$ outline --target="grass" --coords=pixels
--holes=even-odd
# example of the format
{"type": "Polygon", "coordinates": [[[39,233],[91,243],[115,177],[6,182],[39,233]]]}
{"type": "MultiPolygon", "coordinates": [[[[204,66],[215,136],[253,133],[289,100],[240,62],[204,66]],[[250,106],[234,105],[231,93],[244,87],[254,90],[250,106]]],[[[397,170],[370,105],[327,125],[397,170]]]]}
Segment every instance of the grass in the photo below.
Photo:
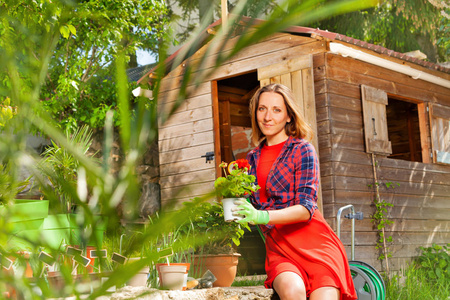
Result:
{"type": "Polygon", "coordinates": [[[393,277],[390,281],[386,280],[386,300],[402,300],[406,299],[411,300],[421,300],[425,299],[430,300],[443,300],[450,299],[450,281],[444,277],[437,280],[431,280],[426,270],[419,268],[416,264],[412,264],[401,272],[393,277]]]}
{"type": "Polygon", "coordinates": [[[254,274],[256,275],[246,276],[248,275],[237,276],[232,285],[234,287],[256,286],[263,286],[266,278],[266,275],[258,275],[254,274]]]}

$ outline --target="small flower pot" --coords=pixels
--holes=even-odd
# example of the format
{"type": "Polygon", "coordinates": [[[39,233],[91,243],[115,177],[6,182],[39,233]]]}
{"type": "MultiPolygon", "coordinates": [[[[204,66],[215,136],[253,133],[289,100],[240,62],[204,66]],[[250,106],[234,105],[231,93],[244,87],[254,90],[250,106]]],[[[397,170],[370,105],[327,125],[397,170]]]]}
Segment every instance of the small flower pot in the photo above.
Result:
{"type": "Polygon", "coordinates": [[[163,284],[161,287],[164,289],[175,290],[183,290],[184,283],[186,271],[186,265],[161,265],[159,269],[161,280],[163,284]]]}
{"type": "MultiPolygon", "coordinates": [[[[190,263],[170,263],[170,265],[186,266],[186,270],[184,278],[182,290],[186,290],[187,288],[187,282],[188,274],[190,267],[190,263]]],[[[161,266],[166,266],[169,264],[165,263],[159,263],[155,265],[158,273],[159,281],[160,286],[162,287],[164,284],[161,274],[160,269],[161,266]]]]}
{"type": "Polygon", "coordinates": [[[227,222],[236,221],[234,220],[239,220],[243,219],[243,216],[241,215],[236,215],[232,214],[234,213],[233,211],[237,206],[238,205],[234,204],[235,201],[240,199],[245,200],[245,198],[224,198],[223,200],[222,198],[222,202],[224,213],[224,220],[227,222]]]}
{"type": "MultiPolygon", "coordinates": [[[[149,273],[149,267],[147,266],[142,269],[130,279],[127,283],[127,285],[136,287],[141,286],[147,286],[147,282],[149,273]]],[[[136,261],[134,260],[138,260],[141,258],[130,258],[129,257],[128,262],[136,261]]]]}

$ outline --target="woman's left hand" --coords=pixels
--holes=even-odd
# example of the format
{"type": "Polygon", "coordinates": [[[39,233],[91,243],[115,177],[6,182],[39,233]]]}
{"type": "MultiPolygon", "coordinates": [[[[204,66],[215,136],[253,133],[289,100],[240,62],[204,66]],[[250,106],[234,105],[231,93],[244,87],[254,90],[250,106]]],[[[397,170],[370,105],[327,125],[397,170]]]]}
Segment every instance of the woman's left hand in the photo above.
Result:
{"type": "Polygon", "coordinates": [[[268,224],[269,220],[269,215],[268,211],[256,210],[251,203],[250,203],[245,200],[241,199],[234,201],[234,203],[239,206],[235,209],[235,214],[246,216],[242,219],[235,222],[242,223],[247,223],[247,222],[254,225],[264,225],[268,224]]]}

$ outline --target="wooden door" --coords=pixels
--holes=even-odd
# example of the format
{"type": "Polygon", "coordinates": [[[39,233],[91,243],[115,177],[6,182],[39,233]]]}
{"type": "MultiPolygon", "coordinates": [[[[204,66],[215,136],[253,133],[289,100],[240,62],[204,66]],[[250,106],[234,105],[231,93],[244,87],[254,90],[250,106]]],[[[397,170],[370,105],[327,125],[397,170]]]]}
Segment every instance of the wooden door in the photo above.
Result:
{"type": "MultiPolygon", "coordinates": [[[[313,136],[311,142],[315,148],[318,155],[319,150],[318,145],[316,112],[315,99],[312,55],[305,55],[300,57],[258,69],[258,77],[261,87],[271,83],[279,83],[288,87],[293,91],[295,98],[298,102],[302,113],[306,121],[311,127],[313,131],[313,136]]],[[[321,212],[322,210],[322,200],[321,189],[319,186],[318,197],[318,206],[321,212]]]]}

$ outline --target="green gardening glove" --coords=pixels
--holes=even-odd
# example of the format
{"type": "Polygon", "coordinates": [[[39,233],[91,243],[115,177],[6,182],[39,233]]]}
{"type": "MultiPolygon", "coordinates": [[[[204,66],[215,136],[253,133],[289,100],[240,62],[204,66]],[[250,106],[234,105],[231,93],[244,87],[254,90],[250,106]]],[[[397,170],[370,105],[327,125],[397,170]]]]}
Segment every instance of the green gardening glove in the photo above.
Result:
{"type": "Polygon", "coordinates": [[[235,213],[237,215],[241,215],[246,216],[242,219],[235,222],[242,223],[247,223],[247,222],[254,225],[264,225],[268,224],[269,220],[269,215],[268,211],[258,210],[255,209],[252,204],[243,199],[239,199],[234,202],[237,206],[235,213]]]}

